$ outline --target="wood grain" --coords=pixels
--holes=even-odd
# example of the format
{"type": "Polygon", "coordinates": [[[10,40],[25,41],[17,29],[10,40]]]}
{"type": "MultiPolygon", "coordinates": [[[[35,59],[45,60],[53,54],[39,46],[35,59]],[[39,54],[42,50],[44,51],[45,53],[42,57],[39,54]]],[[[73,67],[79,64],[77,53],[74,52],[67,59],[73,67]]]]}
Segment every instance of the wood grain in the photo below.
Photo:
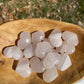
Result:
{"type": "Polygon", "coordinates": [[[71,24],[57,21],[53,20],[45,19],[27,19],[23,20],[18,20],[6,23],[0,26],[0,84],[48,84],[42,80],[43,79],[39,77],[34,73],[31,74],[30,77],[26,78],[21,77],[20,75],[15,72],[12,68],[14,60],[12,59],[6,58],[8,57],[3,56],[2,51],[2,50],[5,46],[14,45],[15,45],[15,41],[17,38],[18,34],[22,31],[26,31],[30,32],[30,33],[35,31],[40,30],[44,32],[46,32],[46,34],[48,34],[50,30],[55,29],[59,29],[63,31],[67,30],[70,31],[75,32],[78,36],[79,40],[79,44],[76,48],[76,50],[74,54],[70,55],[71,60],[73,65],[70,68],[63,72],[58,71],[59,73],[59,77],[57,79],[50,83],[51,84],[71,84],[76,81],[83,77],[84,75],[84,29],[81,28],[81,27],[71,24]]]}

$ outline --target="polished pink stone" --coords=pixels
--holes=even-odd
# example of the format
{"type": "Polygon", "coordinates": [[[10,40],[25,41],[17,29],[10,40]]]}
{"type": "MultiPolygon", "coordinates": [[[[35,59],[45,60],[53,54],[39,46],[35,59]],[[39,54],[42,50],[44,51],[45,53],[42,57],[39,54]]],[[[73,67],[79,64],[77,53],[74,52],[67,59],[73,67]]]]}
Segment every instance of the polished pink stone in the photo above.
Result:
{"type": "Polygon", "coordinates": [[[58,77],[58,73],[56,67],[51,68],[53,69],[47,69],[43,74],[43,80],[48,83],[52,82],[53,81],[58,77]]]}
{"type": "Polygon", "coordinates": [[[30,63],[28,59],[26,58],[21,58],[18,63],[15,71],[20,75],[23,77],[29,77],[31,73],[31,68],[29,67],[29,63],[30,63]]]}
{"type": "Polygon", "coordinates": [[[18,60],[23,57],[23,52],[16,46],[10,46],[12,47],[8,47],[4,49],[4,55],[9,58],[15,58],[13,59],[18,60]]]}
{"type": "Polygon", "coordinates": [[[56,52],[48,52],[47,56],[43,59],[43,64],[46,69],[50,69],[56,65],[54,64],[58,64],[60,60],[60,54],[59,54],[56,52]]]}
{"type": "Polygon", "coordinates": [[[62,54],[61,60],[59,62],[57,66],[57,67],[60,71],[64,71],[68,69],[72,64],[70,58],[67,54],[62,54]]]}
{"type": "Polygon", "coordinates": [[[51,50],[52,46],[51,47],[50,43],[45,41],[46,42],[39,42],[36,47],[35,52],[35,56],[40,57],[38,58],[42,58],[45,57],[47,53],[51,50]]]}
{"type": "Polygon", "coordinates": [[[44,32],[40,31],[35,31],[37,32],[32,33],[32,43],[35,44],[36,44],[44,39],[45,35],[44,32]]]}
{"type": "Polygon", "coordinates": [[[34,56],[34,49],[32,44],[31,44],[26,48],[24,50],[24,56],[27,58],[32,58],[30,57],[34,56]]]}
{"type": "Polygon", "coordinates": [[[78,39],[77,35],[75,33],[68,31],[64,31],[62,36],[64,40],[69,42],[75,45],[76,46],[77,46],[79,42],[78,39]]]}
{"type": "Polygon", "coordinates": [[[62,34],[60,30],[53,30],[49,36],[48,38],[51,44],[55,47],[60,47],[62,44],[62,39],[61,38],[62,34]]]}
{"type": "Polygon", "coordinates": [[[40,61],[40,59],[36,57],[32,57],[34,58],[31,58],[30,63],[32,72],[40,73],[44,72],[45,68],[43,66],[42,61],[40,61]]]}

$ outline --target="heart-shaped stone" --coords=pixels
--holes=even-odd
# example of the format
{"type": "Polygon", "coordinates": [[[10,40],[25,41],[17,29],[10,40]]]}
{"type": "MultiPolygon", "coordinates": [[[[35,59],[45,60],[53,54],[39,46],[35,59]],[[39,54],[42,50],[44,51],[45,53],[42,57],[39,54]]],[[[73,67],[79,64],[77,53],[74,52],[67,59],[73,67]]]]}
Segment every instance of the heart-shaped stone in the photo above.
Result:
{"type": "Polygon", "coordinates": [[[42,63],[39,58],[35,57],[33,57],[32,59],[31,57],[30,63],[32,72],[40,73],[44,72],[45,68],[44,68],[42,63]]]}

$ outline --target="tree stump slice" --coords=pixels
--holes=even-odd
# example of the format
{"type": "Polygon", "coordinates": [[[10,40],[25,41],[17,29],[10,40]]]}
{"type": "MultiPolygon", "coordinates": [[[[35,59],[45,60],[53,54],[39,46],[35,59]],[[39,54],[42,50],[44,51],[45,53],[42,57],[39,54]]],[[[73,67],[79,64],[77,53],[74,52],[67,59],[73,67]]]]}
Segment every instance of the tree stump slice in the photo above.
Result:
{"type": "Polygon", "coordinates": [[[32,73],[29,77],[25,78],[22,77],[12,69],[13,64],[14,60],[12,58],[10,59],[6,57],[2,54],[2,51],[5,46],[15,45],[15,42],[19,33],[23,31],[27,31],[31,33],[35,31],[40,30],[44,32],[46,32],[46,34],[48,34],[50,30],[55,29],[60,29],[62,31],[66,31],[66,30],[76,33],[78,36],[79,41],[79,45],[77,46],[76,47],[76,52],[71,55],[70,56],[72,62],[72,66],[68,69],[67,70],[62,72],[61,71],[57,71],[59,72],[59,77],[57,79],[50,83],[51,84],[71,84],[80,79],[84,76],[84,29],[83,29],[80,27],[73,24],[66,23],[53,20],[45,19],[26,19],[22,20],[18,20],[6,23],[0,26],[0,84],[49,84],[47,83],[41,78],[36,75],[38,74],[32,73]]]}

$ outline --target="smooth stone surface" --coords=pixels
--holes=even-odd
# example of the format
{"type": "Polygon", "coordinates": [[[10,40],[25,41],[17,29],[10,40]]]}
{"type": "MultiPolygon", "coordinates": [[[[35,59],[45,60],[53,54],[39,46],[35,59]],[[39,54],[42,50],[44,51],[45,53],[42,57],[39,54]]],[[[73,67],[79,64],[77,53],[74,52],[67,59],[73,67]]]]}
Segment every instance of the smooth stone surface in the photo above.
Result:
{"type": "Polygon", "coordinates": [[[77,35],[75,33],[68,31],[64,31],[62,36],[64,40],[65,40],[75,45],[76,46],[77,46],[79,42],[78,39],[77,35]]]}
{"type": "Polygon", "coordinates": [[[32,58],[30,57],[34,56],[34,49],[32,44],[31,44],[26,48],[24,50],[24,56],[27,58],[32,58]]]}
{"type": "Polygon", "coordinates": [[[17,45],[20,49],[25,49],[23,48],[29,47],[27,46],[31,44],[31,38],[22,38],[18,40],[17,45]]]}
{"type": "Polygon", "coordinates": [[[4,55],[9,58],[12,58],[14,56],[11,54],[13,51],[13,47],[6,47],[3,52],[4,55]]]}
{"type": "Polygon", "coordinates": [[[63,34],[59,33],[51,33],[48,38],[51,44],[55,47],[60,47],[62,45],[62,41],[61,36],[63,34]]]}
{"type": "Polygon", "coordinates": [[[60,71],[64,71],[68,69],[72,64],[70,58],[67,54],[63,54],[60,61],[57,66],[60,71]]]}
{"type": "Polygon", "coordinates": [[[36,47],[35,54],[35,56],[40,57],[38,58],[42,58],[45,57],[47,53],[51,50],[52,47],[49,42],[39,42],[36,47]]]}
{"type": "Polygon", "coordinates": [[[13,59],[18,60],[23,57],[23,52],[16,46],[10,46],[12,47],[8,47],[4,49],[4,55],[9,58],[15,58],[13,59]]]}
{"type": "Polygon", "coordinates": [[[52,82],[53,81],[58,77],[58,73],[56,67],[51,68],[53,69],[47,69],[43,74],[43,80],[48,83],[52,82]]]}
{"type": "Polygon", "coordinates": [[[49,42],[49,39],[48,38],[44,38],[43,41],[45,41],[49,42]]]}
{"type": "Polygon", "coordinates": [[[29,32],[23,31],[22,33],[21,31],[20,38],[20,39],[22,38],[29,39],[27,38],[31,39],[31,36],[29,32]]]}
{"type": "Polygon", "coordinates": [[[31,70],[29,66],[29,60],[26,58],[21,58],[18,63],[15,71],[23,77],[27,77],[31,74],[31,70]]]}
{"type": "Polygon", "coordinates": [[[73,44],[66,41],[65,40],[60,48],[60,52],[63,53],[71,54],[75,52],[75,46],[73,44]]]}
{"type": "Polygon", "coordinates": [[[56,52],[49,52],[46,57],[45,57],[43,61],[43,65],[46,69],[50,69],[54,67],[56,63],[57,64],[58,64],[60,60],[60,54],[59,54],[56,52]]]}
{"type": "Polygon", "coordinates": [[[56,34],[61,37],[62,36],[62,32],[60,30],[56,29],[55,29],[50,33],[52,34],[56,34]]]}
{"type": "Polygon", "coordinates": [[[43,40],[45,36],[44,32],[40,31],[35,31],[37,32],[32,33],[32,43],[35,44],[43,40]]]}
{"type": "Polygon", "coordinates": [[[42,63],[39,58],[35,57],[34,57],[30,59],[30,63],[32,72],[40,73],[44,72],[45,68],[44,68],[42,63]]]}

